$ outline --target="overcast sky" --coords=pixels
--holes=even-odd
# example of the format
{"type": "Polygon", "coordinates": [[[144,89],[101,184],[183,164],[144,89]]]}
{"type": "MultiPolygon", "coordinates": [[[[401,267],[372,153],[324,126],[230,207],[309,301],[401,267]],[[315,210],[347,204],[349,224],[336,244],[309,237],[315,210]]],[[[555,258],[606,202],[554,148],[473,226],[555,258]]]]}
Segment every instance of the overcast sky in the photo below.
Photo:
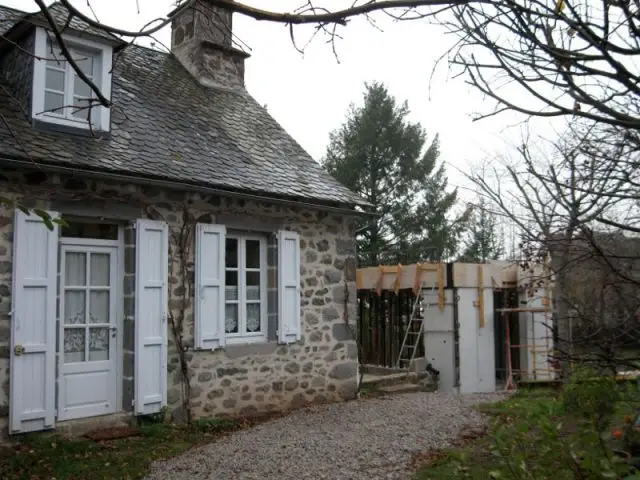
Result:
{"type": "MultiPolygon", "coordinates": [[[[323,36],[316,37],[306,48],[303,56],[292,45],[288,27],[279,24],[256,21],[238,14],[234,14],[234,34],[250,48],[251,57],[246,61],[246,82],[248,90],[317,161],[324,155],[330,132],[342,123],[350,102],[361,102],[364,82],[376,80],[384,82],[394,96],[409,103],[412,121],[420,121],[430,137],[440,133],[442,158],[447,163],[451,185],[463,184],[456,169],[468,170],[469,166],[505,151],[504,137],[513,142],[515,135],[505,135],[504,128],[518,121],[511,115],[473,123],[470,114],[488,108],[480,94],[464,84],[463,79],[451,79],[446,63],[442,63],[430,85],[430,78],[435,63],[453,40],[440,29],[423,21],[394,22],[380,12],[374,16],[381,31],[362,18],[353,20],[339,32],[343,38],[335,43],[339,62],[323,36]]],[[[154,18],[165,16],[175,5],[175,0],[88,0],[100,21],[110,25],[135,30],[154,18]]],[[[0,0],[2,4],[29,11],[38,10],[34,0],[0,0]]],[[[278,5],[279,11],[291,11],[304,0],[280,0],[269,5],[278,5]]],[[[295,30],[298,46],[305,45],[312,27],[302,27],[295,30]]],[[[156,36],[159,42],[170,45],[170,26],[156,36]]],[[[321,0],[323,5],[331,7],[345,6],[348,2],[337,0],[321,0]]],[[[90,13],[86,0],[72,0],[79,10],[90,13]]],[[[138,42],[148,45],[151,39],[138,42]]],[[[255,0],[246,3],[261,3],[255,0]]]]}

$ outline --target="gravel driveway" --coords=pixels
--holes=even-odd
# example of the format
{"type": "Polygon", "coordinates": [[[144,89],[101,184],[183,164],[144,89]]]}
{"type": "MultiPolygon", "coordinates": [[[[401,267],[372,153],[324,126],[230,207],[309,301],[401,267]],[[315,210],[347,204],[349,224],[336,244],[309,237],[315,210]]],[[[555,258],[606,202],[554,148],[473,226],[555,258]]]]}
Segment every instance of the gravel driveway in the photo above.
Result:
{"type": "Polygon", "coordinates": [[[297,411],[287,416],[233,434],[208,445],[193,449],[178,457],[154,463],[148,479],[196,480],[201,479],[227,480],[274,479],[408,479],[411,475],[407,470],[413,453],[422,452],[429,449],[448,446],[462,428],[481,426],[486,420],[471,408],[474,404],[502,399],[504,394],[478,394],[460,395],[420,392],[313,407],[297,411]]]}

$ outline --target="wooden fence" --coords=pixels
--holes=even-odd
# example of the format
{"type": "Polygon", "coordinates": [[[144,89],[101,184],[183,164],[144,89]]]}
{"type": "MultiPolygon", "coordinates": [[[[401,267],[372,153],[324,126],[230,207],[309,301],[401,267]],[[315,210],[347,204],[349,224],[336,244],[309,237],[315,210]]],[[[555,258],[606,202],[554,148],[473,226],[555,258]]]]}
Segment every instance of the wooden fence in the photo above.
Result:
{"type": "MultiPolygon", "coordinates": [[[[379,295],[375,290],[366,289],[358,290],[358,306],[359,310],[358,321],[358,334],[362,352],[361,363],[389,367],[395,367],[408,323],[413,309],[415,297],[411,288],[398,290],[398,294],[390,290],[382,290],[379,295]]],[[[415,357],[424,356],[424,342],[420,338],[419,347],[415,357]]]]}

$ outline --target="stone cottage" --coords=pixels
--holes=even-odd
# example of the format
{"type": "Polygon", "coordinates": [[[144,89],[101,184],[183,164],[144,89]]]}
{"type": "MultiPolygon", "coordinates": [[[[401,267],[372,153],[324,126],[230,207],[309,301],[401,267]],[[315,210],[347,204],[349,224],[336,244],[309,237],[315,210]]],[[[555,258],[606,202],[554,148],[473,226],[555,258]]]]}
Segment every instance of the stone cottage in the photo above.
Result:
{"type": "Polygon", "coordinates": [[[135,415],[168,414],[177,422],[189,416],[244,415],[354,398],[357,382],[357,348],[347,321],[355,322],[355,221],[366,204],[328,175],[244,89],[244,63],[248,55],[231,44],[232,14],[201,1],[193,8],[178,7],[172,14],[172,52],[167,53],[124,43],[75,17],[67,23],[68,12],[59,3],[48,7],[76,64],[112,104],[110,109],[98,104],[88,84],[62,55],[58,39],[40,11],[33,15],[0,6],[0,118],[0,188],[4,203],[0,213],[0,419],[11,434],[128,419],[135,415]]]}

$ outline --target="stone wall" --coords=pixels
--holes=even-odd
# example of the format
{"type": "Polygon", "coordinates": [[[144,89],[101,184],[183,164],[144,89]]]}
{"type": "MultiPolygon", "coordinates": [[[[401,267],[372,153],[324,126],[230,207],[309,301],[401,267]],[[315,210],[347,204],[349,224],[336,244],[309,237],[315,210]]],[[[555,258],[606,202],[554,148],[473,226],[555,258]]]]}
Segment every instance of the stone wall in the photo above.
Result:
{"type": "Polygon", "coordinates": [[[218,85],[229,89],[238,90],[244,88],[245,56],[233,50],[220,49],[212,44],[205,44],[201,46],[201,66],[200,77],[206,79],[211,79],[214,85],[218,85]]]}
{"type": "MultiPolygon", "coordinates": [[[[169,223],[170,247],[170,309],[174,317],[178,317],[184,300],[185,327],[182,333],[189,349],[187,354],[192,411],[196,416],[234,415],[283,410],[308,404],[350,399],[356,395],[357,349],[350,330],[344,324],[345,304],[353,325],[356,315],[354,223],[350,217],[282,206],[122,184],[40,173],[26,175],[5,169],[0,172],[0,187],[5,195],[66,214],[99,215],[121,221],[125,225],[124,330],[123,407],[130,411],[133,392],[133,359],[135,251],[132,223],[137,218],[163,219],[169,223]],[[249,226],[268,225],[275,230],[283,228],[299,232],[301,236],[302,339],[294,345],[280,345],[274,340],[259,344],[231,346],[215,352],[193,350],[193,239],[188,254],[186,284],[179,275],[181,264],[175,240],[184,225],[185,212],[194,220],[202,222],[234,223],[236,229],[244,222],[249,226]]],[[[8,396],[8,356],[13,212],[3,207],[0,216],[0,385],[0,414],[6,415],[8,396]]],[[[182,378],[179,359],[172,333],[169,328],[168,397],[169,408],[176,420],[184,419],[182,378]]],[[[270,246],[270,276],[277,275],[275,250],[270,246]]],[[[270,326],[278,313],[273,299],[269,302],[270,326]]],[[[277,298],[270,280],[270,298],[277,298]]]]}
{"type": "Polygon", "coordinates": [[[198,2],[194,8],[188,8],[172,18],[171,50],[187,70],[201,83],[206,86],[216,86],[236,90],[244,88],[245,58],[249,55],[233,47],[232,28],[232,12],[212,6],[207,2],[198,2]]]}
{"type": "Polygon", "coordinates": [[[193,8],[187,8],[172,17],[172,48],[192,39],[194,36],[201,40],[204,40],[227,47],[233,46],[232,31],[233,12],[229,10],[218,8],[205,1],[198,1],[193,8]]]}

